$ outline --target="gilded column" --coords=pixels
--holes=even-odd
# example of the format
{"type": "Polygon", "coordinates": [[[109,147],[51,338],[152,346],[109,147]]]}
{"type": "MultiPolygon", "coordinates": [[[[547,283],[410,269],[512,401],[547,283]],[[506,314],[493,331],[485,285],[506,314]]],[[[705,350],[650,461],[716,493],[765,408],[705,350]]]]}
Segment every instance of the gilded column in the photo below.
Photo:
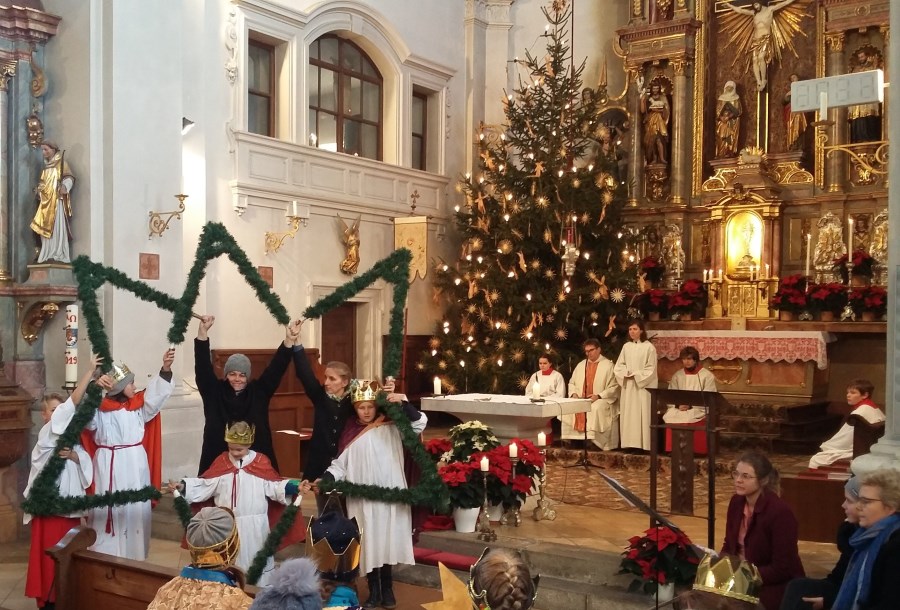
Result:
{"type": "Polygon", "coordinates": [[[16,64],[13,60],[0,66],[0,283],[12,281],[10,266],[10,243],[9,222],[10,214],[8,194],[8,156],[6,143],[8,142],[8,89],[9,79],[15,75],[16,69],[16,64]]]}
{"type": "MultiPolygon", "coordinates": [[[[826,158],[826,192],[843,192],[847,179],[848,160],[846,156],[839,153],[826,158]]],[[[845,39],[845,33],[827,33],[825,37],[827,50],[826,67],[826,77],[844,73],[844,59],[843,55],[845,39]]],[[[829,131],[828,145],[844,144],[848,141],[847,107],[829,109],[827,118],[834,122],[829,131]]]]}
{"type": "Polygon", "coordinates": [[[628,187],[629,191],[628,206],[635,208],[638,204],[638,196],[644,183],[644,169],[645,161],[643,153],[641,112],[640,111],[640,91],[637,90],[636,81],[640,73],[637,69],[629,69],[626,76],[630,87],[635,82],[635,93],[631,96],[632,102],[632,120],[631,137],[632,141],[630,147],[631,155],[628,172],[628,187]]]}
{"type": "Polygon", "coordinates": [[[689,161],[687,145],[687,132],[689,128],[688,85],[686,73],[688,63],[685,58],[670,61],[674,73],[673,90],[673,97],[674,115],[672,124],[671,157],[671,191],[670,202],[674,205],[683,206],[687,204],[690,172],[692,167],[689,161]]]}
{"type": "Polygon", "coordinates": [[[644,0],[631,0],[630,3],[631,6],[630,13],[629,25],[635,25],[643,23],[645,21],[644,6],[644,0]]]}
{"type": "MultiPolygon", "coordinates": [[[[890,87],[884,87],[884,100],[881,111],[882,117],[882,140],[888,140],[889,128],[889,124],[891,115],[888,111],[890,94],[890,87]]],[[[890,26],[881,26],[880,31],[883,37],[884,45],[884,50],[889,51],[890,45],[890,26]]],[[[885,80],[889,83],[891,71],[890,52],[885,52],[884,57],[884,64],[885,80]]]]}

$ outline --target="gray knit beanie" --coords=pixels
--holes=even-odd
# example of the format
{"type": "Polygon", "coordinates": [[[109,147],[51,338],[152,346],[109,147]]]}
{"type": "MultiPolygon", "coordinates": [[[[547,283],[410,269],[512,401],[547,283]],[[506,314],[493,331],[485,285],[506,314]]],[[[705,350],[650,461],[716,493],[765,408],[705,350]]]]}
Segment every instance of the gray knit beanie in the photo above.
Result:
{"type": "Polygon", "coordinates": [[[234,353],[226,361],[224,368],[224,374],[227,376],[230,372],[234,371],[242,373],[250,380],[251,366],[249,358],[243,354],[239,353],[234,353]]]}
{"type": "Polygon", "coordinates": [[[847,495],[854,499],[858,499],[860,491],[860,483],[861,477],[857,476],[852,476],[845,484],[844,488],[847,495]]]}
{"type": "Polygon", "coordinates": [[[186,539],[188,544],[193,547],[208,547],[224,542],[231,534],[235,525],[234,516],[228,511],[219,507],[204,507],[191,519],[186,529],[186,539]]]}

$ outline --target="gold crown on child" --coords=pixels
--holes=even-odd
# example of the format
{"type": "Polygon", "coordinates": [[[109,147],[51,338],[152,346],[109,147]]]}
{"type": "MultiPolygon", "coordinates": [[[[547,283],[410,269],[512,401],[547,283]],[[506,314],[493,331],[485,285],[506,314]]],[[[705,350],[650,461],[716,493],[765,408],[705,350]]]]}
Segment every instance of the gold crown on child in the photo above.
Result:
{"type": "Polygon", "coordinates": [[[255,425],[250,425],[245,422],[237,422],[226,427],[224,440],[228,443],[243,445],[252,445],[255,437],[255,425]]]}
{"type": "MultiPolygon", "coordinates": [[[[753,603],[758,603],[760,591],[763,583],[757,567],[753,564],[745,560],[740,560],[733,568],[731,556],[723,556],[715,561],[710,554],[706,554],[698,565],[693,590],[699,590],[753,603]]],[[[733,558],[737,562],[737,557],[733,558]]]]}
{"type": "Polygon", "coordinates": [[[111,364],[111,369],[108,374],[112,377],[114,384],[124,380],[127,376],[132,374],[131,370],[130,370],[126,364],[119,362],[117,363],[115,362],[111,364]]]}
{"type": "Polygon", "coordinates": [[[350,392],[351,400],[354,404],[360,402],[375,401],[377,393],[380,389],[380,385],[377,380],[355,379],[351,383],[350,392]]]}

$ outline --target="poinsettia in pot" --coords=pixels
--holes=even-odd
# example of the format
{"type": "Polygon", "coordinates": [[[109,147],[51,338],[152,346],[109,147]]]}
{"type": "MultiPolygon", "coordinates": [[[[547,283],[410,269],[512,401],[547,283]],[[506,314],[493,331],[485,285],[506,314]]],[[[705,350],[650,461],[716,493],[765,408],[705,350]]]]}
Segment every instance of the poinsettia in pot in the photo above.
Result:
{"type": "Polygon", "coordinates": [[[666,312],[668,300],[668,296],[666,292],[660,289],[653,288],[647,290],[642,293],[637,301],[637,305],[646,318],[652,321],[659,320],[666,312]]]}
{"type": "Polygon", "coordinates": [[[887,304],[887,292],[885,288],[881,286],[865,286],[861,287],[851,288],[848,295],[848,301],[854,312],[862,321],[874,321],[880,319],[886,314],[887,304]]]}
{"type": "Polygon", "coordinates": [[[848,292],[846,286],[840,283],[834,282],[829,283],[817,284],[811,284],[808,295],[808,304],[811,310],[819,314],[821,321],[829,322],[835,320],[842,312],[848,301],[848,292]]]}
{"type": "Polygon", "coordinates": [[[782,320],[792,320],[795,314],[801,312],[807,308],[808,304],[806,292],[806,280],[805,276],[797,274],[782,278],[778,289],[770,301],[770,306],[779,311],[779,318],[782,320]]]}
{"type": "Polygon", "coordinates": [[[684,282],[680,291],[670,296],[668,305],[670,314],[673,318],[676,317],[684,319],[699,319],[704,315],[708,302],[708,295],[706,287],[701,280],[692,279],[684,282]]]}
{"type": "Polygon", "coordinates": [[[499,446],[500,442],[489,427],[476,419],[453,427],[449,431],[449,440],[452,444],[450,452],[449,460],[457,460],[468,461],[474,453],[487,451],[495,447],[499,446]]]}
{"type": "Polygon", "coordinates": [[[846,254],[838,258],[833,261],[834,270],[840,274],[844,283],[853,286],[868,286],[874,273],[874,265],[878,262],[866,252],[862,250],[855,250],[850,258],[846,254]]]}
{"type": "Polygon", "coordinates": [[[533,490],[535,478],[539,473],[544,463],[544,457],[529,440],[513,439],[510,444],[499,446],[484,454],[488,459],[489,463],[488,482],[488,501],[493,504],[502,504],[506,509],[521,506],[529,493],[533,490]],[[512,476],[512,461],[509,456],[510,446],[516,443],[518,460],[516,464],[515,477],[512,476]]]}
{"type": "MultiPolygon", "coordinates": [[[[635,536],[629,539],[629,543],[622,555],[619,573],[630,573],[637,576],[628,589],[633,592],[641,590],[649,594],[654,593],[660,585],[688,586],[693,583],[700,557],[690,540],[684,533],[674,531],[666,525],[647,529],[642,536],[635,536]]],[[[660,602],[664,597],[661,592],[660,602]]]]}
{"type": "Polygon", "coordinates": [[[450,506],[453,511],[454,522],[458,532],[473,532],[478,515],[479,509],[483,501],[483,487],[482,476],[478,464],[473,461],[454,461],[441,466],[438,471],[441,478],[447,487],[449,494],[450,506]]]}
{"type": "Polygon", "coordinates": [[[657,257],[653,256],[647,256],[640,261],[638,266],[639,270],[639,273],[643,275],[645,282],[652,283],[653,286],[647,286],[650,287],[654,287],[661,281],[665,271],[665,267],[657,257]]]}

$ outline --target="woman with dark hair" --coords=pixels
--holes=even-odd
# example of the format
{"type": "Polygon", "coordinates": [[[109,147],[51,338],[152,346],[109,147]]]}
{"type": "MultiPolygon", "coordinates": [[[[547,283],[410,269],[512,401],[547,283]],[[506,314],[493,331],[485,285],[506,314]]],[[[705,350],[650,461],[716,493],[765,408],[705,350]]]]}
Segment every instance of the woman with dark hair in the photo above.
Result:
{"type": "Polygon", "coordinates": [[[620,439],[622,448],[634,448],[645,451],[650,450],[651,398],[647,388],[658,388],[657,365],[657,352],[652,343],[648,340],[643,319],[636,318],[630,321],[628,327],[629,342],[624,345],[614,368],[614,374],[621,388],[620,401],[620,439]]]}
{"type": "Polygon", "coordinates": [[[736,492],[730,502],[727,513],[726,532],[722,553],[741,557],[754,564],[758,569],[763,582],[759,600],[767,610],[778,610],[787,584],[791,580],[805,575],[798,549],[798,523],[790,507],[778,496],[779,474],[766,456],[758,452],[752,451],[744,454],[739,458],[732,473],[736,492]]]}
{"type": "Polygon", "coordinates": [[[539,370],[530,377],[526,386],[525,392],[526,396],[532,396],[534,392],[534,386],[538,385],[538,393],[541,398],[547,397],[554,398],[564,398],[566,395],[566,386],[564,378],[559,372],[554,369],[552,357],[547,352],[539,356],[538,363],[539,370]]]}

